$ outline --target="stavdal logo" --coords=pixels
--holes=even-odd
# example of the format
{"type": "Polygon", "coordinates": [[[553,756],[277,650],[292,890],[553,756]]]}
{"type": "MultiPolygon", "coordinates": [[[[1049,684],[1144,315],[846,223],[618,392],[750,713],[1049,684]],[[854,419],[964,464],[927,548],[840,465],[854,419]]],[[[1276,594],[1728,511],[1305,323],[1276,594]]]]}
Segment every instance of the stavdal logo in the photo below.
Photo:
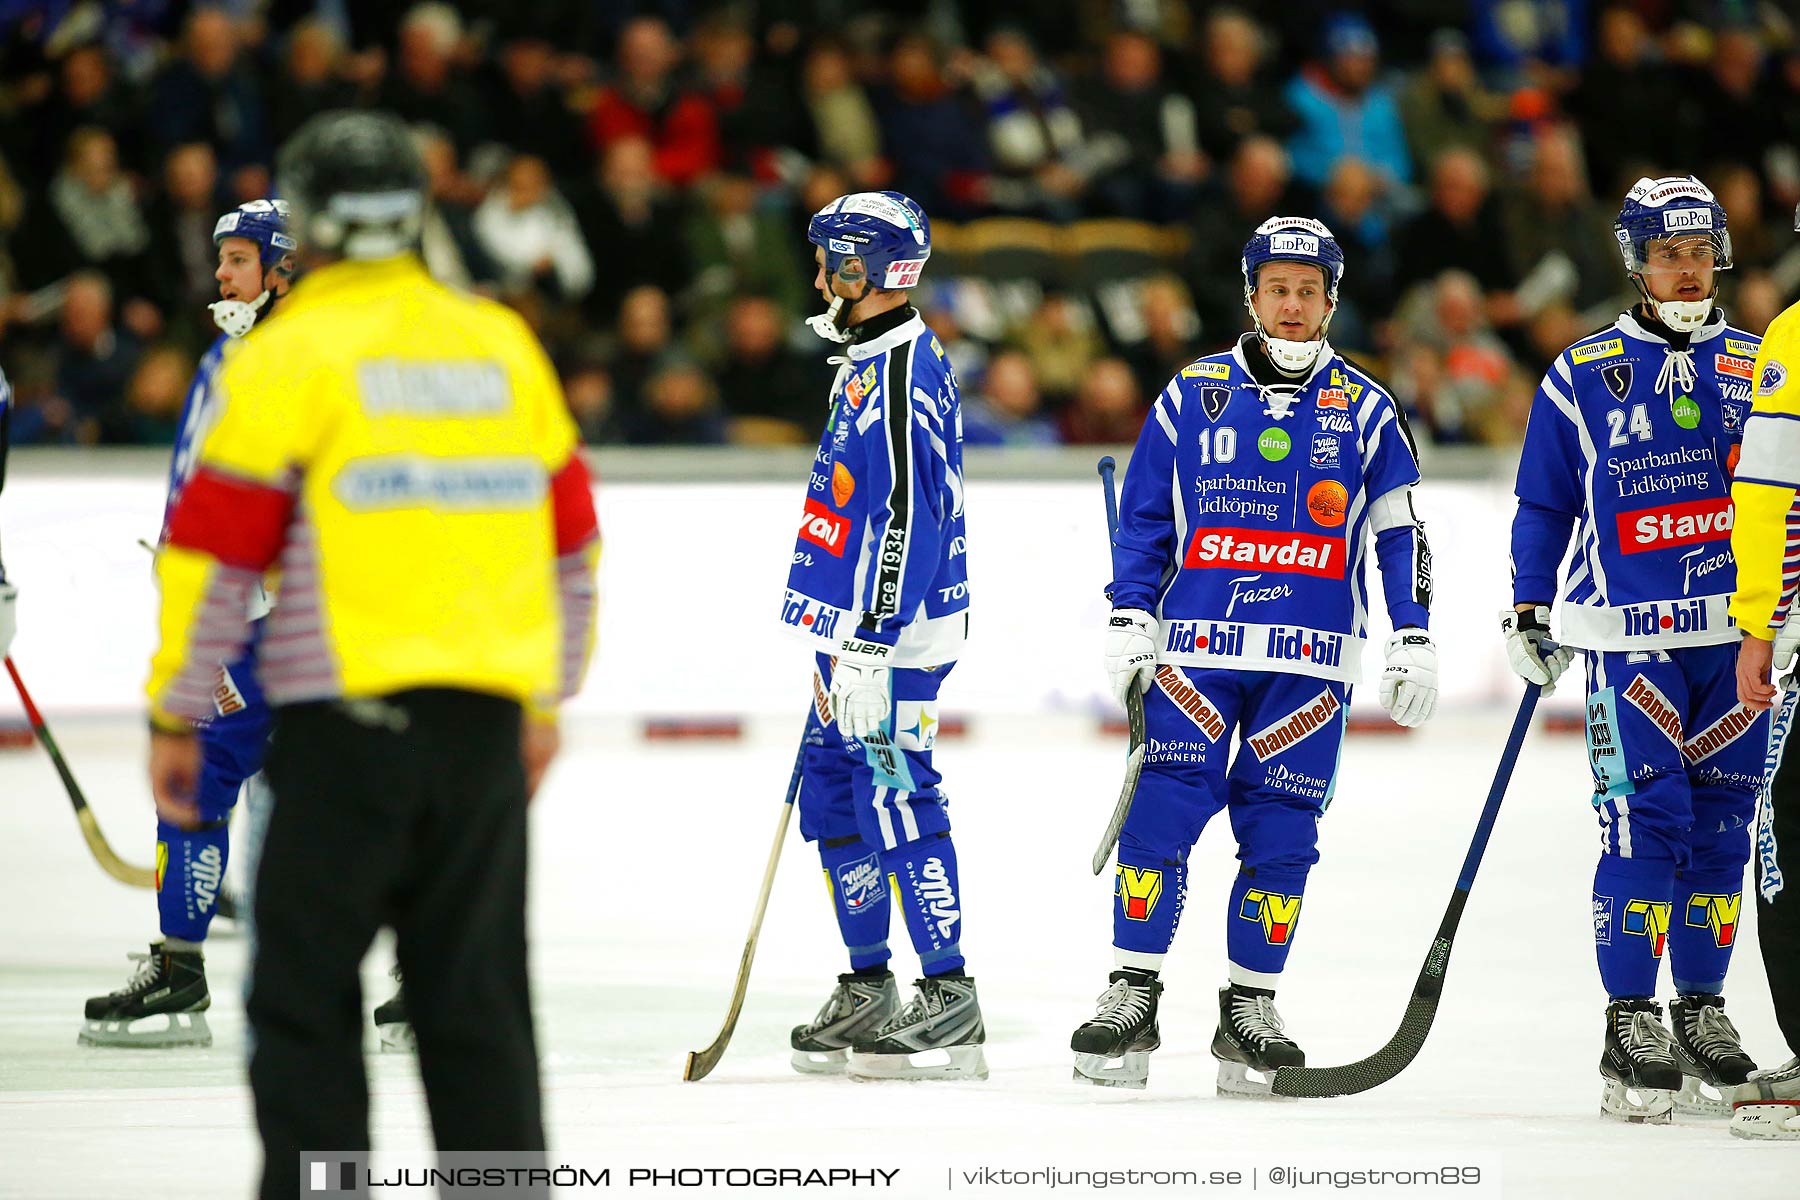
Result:
{"type": "Polygon", "coordinates": [[[1279,428],[1271,427],[1260,435],[1257,443],[1258,449],[1264,459],[1272,462],[1284,460],[1291,451],[1292,440],[1289,434],[1279,428]]]}

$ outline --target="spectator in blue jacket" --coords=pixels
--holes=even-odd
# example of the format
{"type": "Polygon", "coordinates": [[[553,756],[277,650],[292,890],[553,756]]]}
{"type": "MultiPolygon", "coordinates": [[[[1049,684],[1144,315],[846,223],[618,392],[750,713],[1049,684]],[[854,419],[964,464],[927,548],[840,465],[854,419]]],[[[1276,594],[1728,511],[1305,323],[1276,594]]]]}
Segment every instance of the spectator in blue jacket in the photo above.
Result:
{"type": "Polygon", "coordinates": [[[1289,85],[1286,98],[1300,120],[1300,129],[1288,142],[1296,178],[1313,189],[1323,188],[1341,157],[1352,156],[1371,164],[1388,186],[1411,183],[1414,172],[1393,90],[1379,80],[1379,46],[1373,30],[1361,16],[1345,15],[1332,19],[1325,28],[1325,61],[1309,65],[1289,85]]]}

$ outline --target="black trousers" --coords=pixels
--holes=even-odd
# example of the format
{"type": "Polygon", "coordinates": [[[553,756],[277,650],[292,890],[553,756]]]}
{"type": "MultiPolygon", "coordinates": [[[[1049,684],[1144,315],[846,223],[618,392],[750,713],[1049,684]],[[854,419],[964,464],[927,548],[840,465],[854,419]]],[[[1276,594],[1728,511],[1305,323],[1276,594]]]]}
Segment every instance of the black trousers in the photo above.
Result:
{"type": "Polygon", "coordinates": [[[1758,864],[1758,920],[1760,945],[1778,1022],[1791,1053],[1800,1057],[1800,729],[1788,728],[1771,786],[1771,803],[1754,835],[1753,856],[1758,864]],[[1778,879],[1782,887],[1771,900],[1764,897],[1764,890],[1778,879]]]}
{"type": "Polygon", "coordinates": [[[369,1148],[367,1086],[362,1055],[367,1020],[358,967],[380,927],[393,927],[436,1144],[440,1150],[542,1151],[544,1143],[525,946],[526,796],[520,753],[520,707],[498,697],[448,689],[419,689],[378,700],[298,704],[280,709],[266,770],[275,798],[254,899],[258,945],[247,1012],[255,1044],[249,1074],[265,1153],[261,1197],[296,1197],[301,1191],[300,1151],[357,1151],[369,1148]]]}

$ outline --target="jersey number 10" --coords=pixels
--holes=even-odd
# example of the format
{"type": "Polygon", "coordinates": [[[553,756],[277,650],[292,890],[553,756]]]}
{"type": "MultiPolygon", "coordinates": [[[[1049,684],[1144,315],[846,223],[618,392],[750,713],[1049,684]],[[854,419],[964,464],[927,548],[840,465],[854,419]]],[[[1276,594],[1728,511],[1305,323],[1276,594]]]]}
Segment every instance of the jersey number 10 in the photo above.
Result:
{"type": "Polygon", "coordinates": [[[1211,465],[1215,460],[1219,463],[1229,463],[1235,460],[1237,447],[1237,430],[1230,427],[1223,427],[1216,429],[1202,429],[1199,434],[1199,442],[1202,458],[1202,465],[1211,465]]]}

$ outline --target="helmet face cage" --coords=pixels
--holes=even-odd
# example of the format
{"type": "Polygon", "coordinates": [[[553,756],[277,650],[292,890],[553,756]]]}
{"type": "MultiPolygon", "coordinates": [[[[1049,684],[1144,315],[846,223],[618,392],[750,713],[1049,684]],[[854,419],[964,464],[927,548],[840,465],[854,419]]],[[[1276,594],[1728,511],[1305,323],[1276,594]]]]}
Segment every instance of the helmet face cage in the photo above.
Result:
{"type": "Polygon", "coordinates": [[[838,198],[815,214],[808,223],[808,241],[824,249],[826,275],[839,278],[848,259],[861,259],[863,273],[859,278],[853,270],[840,276],[847,283],[863,282],[887,290],[906,290],[916,286],[931,252],[930,223],[921,205],[897,191],[854,193],[838,198]]]}
{"type": "Polygon", "coordinates": [[[1634,277],[1708,266],[1719,271],[1733,266],[1731,241],[1725,211],[1708,188],[1693,176],[1641,179],[1630,189],[1613,227],[1626,271],[1634,277]],[[1710,251],[1711,263],[1693,261],[1701,245],[1710,251]]]}

